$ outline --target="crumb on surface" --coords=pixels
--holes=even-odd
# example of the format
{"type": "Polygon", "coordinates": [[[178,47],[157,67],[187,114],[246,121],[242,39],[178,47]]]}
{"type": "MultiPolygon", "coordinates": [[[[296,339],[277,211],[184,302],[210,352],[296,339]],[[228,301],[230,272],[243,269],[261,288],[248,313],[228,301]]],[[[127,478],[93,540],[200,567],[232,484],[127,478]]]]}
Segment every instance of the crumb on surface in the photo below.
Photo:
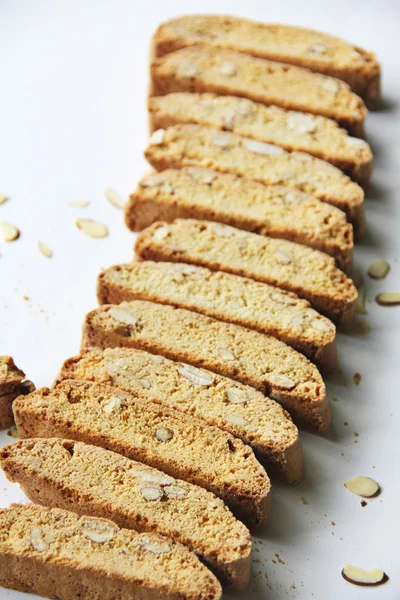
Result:
{"type": "Polygon", "coordinates": [[[361,374],[357,372],[353,375],[353,380],[355,384],[356,385],[358,386],[360,384],[361,380],[361,374]]]}

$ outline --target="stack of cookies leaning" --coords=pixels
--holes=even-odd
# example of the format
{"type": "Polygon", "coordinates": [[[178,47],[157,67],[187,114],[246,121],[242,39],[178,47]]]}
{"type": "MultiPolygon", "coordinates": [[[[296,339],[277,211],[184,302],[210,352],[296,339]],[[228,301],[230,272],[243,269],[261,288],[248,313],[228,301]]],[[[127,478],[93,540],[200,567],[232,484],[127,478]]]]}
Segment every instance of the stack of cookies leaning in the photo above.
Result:
{"type": "Polygon", "coordinates": [[[380,67],[373,54],[328,35],[291,26],[261,24],[237,18],[212,16],[186,16],[161,24],[153,39],[149,109],[152,135],[145,156],[154,170],[142,179],[126,205],[125,220],[130,230],[138,232],[135,261],[106,269],[98,278],[98,307],[85,317],[81,355],[65,360],[54,386],[15,397],[14,389],[3,387],[9,413],[11,403],[20,441],[1,449],[0,462],[9,480],[19,483],[34,505],[12,507],[0,512],[0,585],[68,600],[88,597],[103,600],[137,598],[209,600],[221,598],[221,585],[245,588],[250,576],[251,531],[268,522],[271,494],[270,475],[295,484],[303,475],[303,456],[297,425],[323,435],[330,426],[330,410],[321,373],[336,367],[335,326],[347,327],[355,311],[357,291],[350,277],[354,236],[358,240],[365,230],[363,189],[371,177],[372,152],[361,138],[367,107],[376,108],[380,94],[380,67]]]}

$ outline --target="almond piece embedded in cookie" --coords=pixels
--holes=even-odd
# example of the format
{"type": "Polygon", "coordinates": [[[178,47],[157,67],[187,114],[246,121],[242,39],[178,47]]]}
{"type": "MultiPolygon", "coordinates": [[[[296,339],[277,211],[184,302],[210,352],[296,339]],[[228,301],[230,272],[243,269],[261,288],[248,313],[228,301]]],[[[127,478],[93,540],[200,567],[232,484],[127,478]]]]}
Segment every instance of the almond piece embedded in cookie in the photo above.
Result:
{"type": "Polygon", "coordinates": [[[350,565],[346,565],[342,571],[342,575],[344,579],[350,583],[357,585],[366,586],[374,586],[379,585],[384,583],[388,580],[388,576],[383,571],[379,569],[367,570],[357,567],[350,565]]]}
{"type": "Polygon", "coordinates": [[[371,478],[363,476],[358,476],[354,478],[345,482],[344,484],[347,489],[354,494],[363,497],[372,497],[377,495],[380,491],[379,485],[376,481],[371,478]]]}

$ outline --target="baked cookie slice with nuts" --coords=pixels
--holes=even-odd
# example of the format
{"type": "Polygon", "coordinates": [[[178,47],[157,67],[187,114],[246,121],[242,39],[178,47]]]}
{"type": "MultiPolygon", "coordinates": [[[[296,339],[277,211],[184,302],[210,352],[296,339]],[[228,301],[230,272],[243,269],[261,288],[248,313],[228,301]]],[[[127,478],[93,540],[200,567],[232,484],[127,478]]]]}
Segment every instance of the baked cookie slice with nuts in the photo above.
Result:
{"type": "Polygon", "coordinates": [[[25,379],[25,373],[16,366],[11,356],[0,356],[0,428],[6,428],[12,426],[14,422],[12,407],[14,400],[20,395],[28,394],[36,388],[31,381],[25,379]]]}
{"type": "Polygon", "coordinates": [[[147,300],[195,311],[220,320],[240,325],[276,337],[304,354],[326,371],[332,370],[336,365],[336,329],[332,322],[312,309],[309,303],[296,295],[250,279],[184,263],[143,261],[111,267],[100,274],[97,283],[97,295],[100,304],[115,304],[136,299],[147,300]]]}
{"type": "Polygon", "coordinates": [[[128,393],[113,387],[92,382],[64,381],[51,390],[44,388],[16,401],[14,412],[20,438],[51,437],[67,438],[105,448],[158,469],[169,475],[203,487],[223,499],[237,517],[254,527],[267,522],[270,505],[270,481],[264,469],[256,459],[251,448],[225,431],[169,407],[154,403],[139,393],[128,393]]]}
{"type": "Polygon", "coordinates": [[[125,208],[125,222],[132,231],[140,231],[156,221],[172,221],[176,218],[196,218],[219,222],[270,237],[285,239],[318,249],[334,257],[339,267],[347,272],[351,269],[354,244],[352,226],[347,222],[345,214],[339,209],[319,200],[310,194],[279,185],[266,186],[258,182],[233,175],[196,167],[184,167],[180,169],[170,169],[144,177],[130,198],[125,208]]]}
{"type": "Polygon", "coordinates": [[[381,74],[381,67],[374,54],[339,38],[322,32],[295,26],[271,23],[262,23],[242,18],[224,15],[187,15],[172,19],[160,25],[153,38],[153,54],[157,57],[196,44],[201,44],[221,48],[232,49],[262,58],[296,65],[343,80],[360,96],[364,99],[368,107],[372,109],[379,105],[381,94],[380,86],[381,74]]]}
{"type": "Polygon", "coordinates": [[[78,600],[85,598],[108,600],[124,600],[156,598],[160,600],[174,600],[178,598],[189,598],[195,600],[220,600],[222,591],[217,579],[187,547],[154,533],[140,533],[126,529],[121,529],[113,522],[105,519],[83,516],[57,508],[47,508],[33,504],[25,505],[12,504],[9,508],[0,509],[0,586],[46,597],[67,600],[78,600]]]}
{"type": "Polygon", "coordinates": [[[252,387],[203,369],[199,369],[187,364],[172,361],[161,356],[137,349],[125,348],[108,348],[102,351],[96,349],[68,359],[63,364],[56,382],[68,379],[94,381],[119,388],[127,392],[204,420],[208,423],[230,433],[252,447],[257,457],[270,474],[277,475],[289,483],[297,483],[303,476],[303,454],[298,430],[287,412],[276,402],[252,387]]]}
{"type": "Polygon", "coordinates": [[[335,78],[312,72],[308,69],[254,57],[237,51],[206,46],[191,46],[168,54],[154,60],[151,66],[151,96],[163,96],[173,92],[215,93],[219,95],[225,95],[243,97],[268,106],[273,105],[292,110],[319,115],[335,120],[355,136],[362,137],[364,133],[364,121],[368,112],[362,99],[351,91],[347,84],[335,78]]]}
{"type": "Polygon", "coordinates": [[[203,368],[252,386],[281,403],[296,422],[305,424],[315,429],[326,430],[330,420],[330,411],[327,403],[325,386],[318,370],[307,358],[279,340],[241,326],[220,321],[192,311],[147,301],[135,300],[117,305],[104,305],[87,314],[83,328],[82,349],[116,347],[136,348],[163,355],[172,360],[184,362],[199,368],[203,368]]]}
{"type": "Polygon", "coordinates": [[[3,447],[0,451],[0,464],[9,480],[20,484],[29,499],[38,504],[72,511],[78,514],[109,519],[121,527],[164,535],[187,546],[198,555],[223,582],[239,589],[244,588],[248,582],[250,571],[251,538],[248,529],[236,519],[220,499],[202,488],[169,476],[162,472],[99,447],[62,439],[28,439],[3,447]]]}
{"type": "MultiPolygon", "coordinates": [[[[284,240],[270,238],[234,228],[227,225],[203,220],[177,219],[169,224],[158,222],[141,232],[136,239],[135,249],[139,258],[145,260],[179,262],[202,266],[214,271],[222,271],[248,278],[292,292],[309,301],[314,308],[342,326],[346,325],[352,320],[357,299],[357,290],[352,280],[336,267],[333,258],[317,250],[295,243],[284,240]]],[[[276,302],[286,306],[291,302],[277,290],[276,302]]]]}
{"type": "Polygon", "coordinates": [[[363,186],[367,188],[372,172],[372,154],[370,146],[363,140],[348,135],[346,130],[339,127],[336,121],[320,116],[288,110],[274,106],[269,106],[240,97],[178,92],[163,96],[150,98],[148,104],[151,131],[167,128],[180,123],[204,125],[233,132],[238,135],[281,147],[287,151],[305,152],[333,164],[363,186]]]}
{"type": "Polygon", "coordinates": [[[145,152],[146,159],[158,171],[172,168],[177,169],[184,167],[201,167],[257,181],[265,185],[281,185],[310,194],[322,201],[337,207],[345,212],[349,220],[353,224],[356,240],[361,237],[365,229],[364,202],[364,193],[361,187],[333,165],[302,152],[288,152],[277,146],[242,137],[232,133],[204,126],[189,124],[183,124],[170,127],[166,130],[158,130],[152,134],[149,145],[145,152]]]}

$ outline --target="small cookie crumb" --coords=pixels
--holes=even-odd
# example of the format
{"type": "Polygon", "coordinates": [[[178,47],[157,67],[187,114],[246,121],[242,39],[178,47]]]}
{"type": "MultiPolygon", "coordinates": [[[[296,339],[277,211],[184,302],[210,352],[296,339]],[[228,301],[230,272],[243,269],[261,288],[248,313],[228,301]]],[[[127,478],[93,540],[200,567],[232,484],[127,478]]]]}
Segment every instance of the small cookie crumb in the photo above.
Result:
{"type": "Polygon", "coordinates": [[[360,384],[361,380],[361,374],[357,372],[353,376],[353,380],[355,384],[356,385],[358,386],[360,384]]]}

